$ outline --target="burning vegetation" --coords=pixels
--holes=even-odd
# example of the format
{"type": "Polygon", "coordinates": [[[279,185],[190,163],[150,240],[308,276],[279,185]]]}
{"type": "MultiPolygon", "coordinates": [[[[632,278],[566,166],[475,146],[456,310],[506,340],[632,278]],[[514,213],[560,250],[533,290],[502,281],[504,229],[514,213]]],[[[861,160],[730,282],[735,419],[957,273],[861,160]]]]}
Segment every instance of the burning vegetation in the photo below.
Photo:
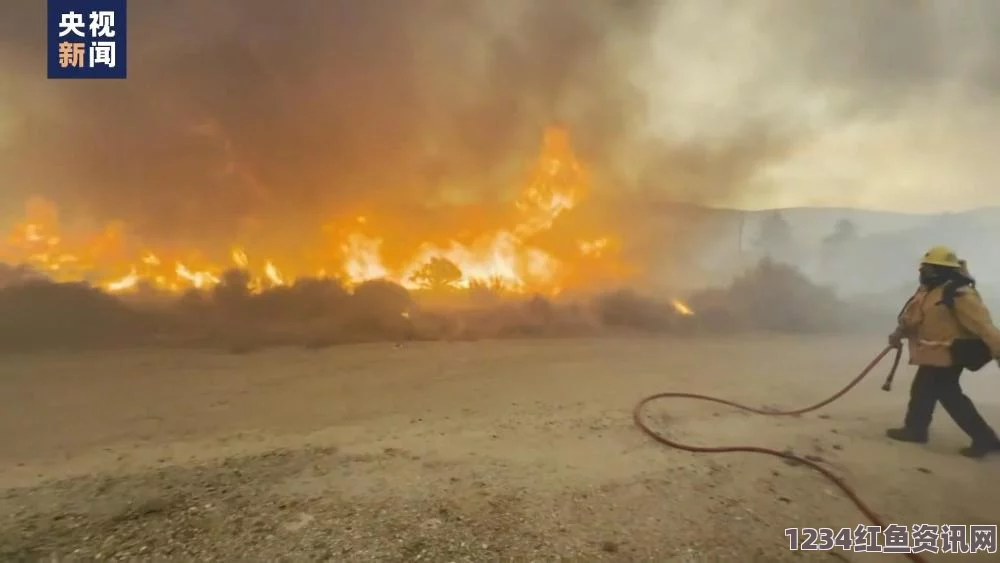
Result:
{"type": "Polygon", "coordinates": [[[702,291],[685,302],[668,295],[650,299],[630,290],[608,290],[633,284],[640,269],[625,259],[615,230],[575,216],[590,187],[589,173],[574,155],[567,132],[555,127],[546,130],[539,155],[510,207],[463,209],[457,221],[437,216],[428,230],[400,226],[389,211],[352,212],[317,229],[317,243],[305,253],[268,255],[237,244],[219,251],[143,243],[121,222],[89,230],[65,227],[54,204],[38,198],[27,203],[27,218],[13,226],[0,249],[0,350],[18,350],[139,345],[224,346],[241,352],[272,345],[324,346],[338,343],[383,340],[442,340],[517,337],[594,335],[611,331],[674,332],[744,330],[823,330],[831,327],[832,313],[843,309],[831,292],[816,287],[793,268],[764,262],[728,287],[702,291]]]}
{"type": "Polygon", "coordinates": [[[379,217],[377,208],[370,214],[350,216],[317,228],[316,251],[300,256],[267,256],[235,241],[224,249],[156,248],[132,237],[125,223],[108,224],[92,232],[71,231],[62,226],[56,205],[40,198],[28,202],[25,219],[13,226],[0,249],[0,261],[32,267],[57,281],[85,281],[108,292],[122,294],[146,290],[179,293],[192,289],[207,290],[219,285],[226,270],[236,268],[249,272],[248,289],[252,292],[286,286],[302,278],[335,279],[350,287],[375,279],[391,280],[410,290],[430,290],[483,288],[515,294],[557,295],[565,288],[624,281],[634,268],[620,259],[620,242],[609,232],[568,232],[557,224],[562,216],[576,208],[587,195],[590,187],[589,173],[575,155],[566,129],[551,126],[544,134],[541,150],[511,208],[472,214],[459,232],[433,233],[423,240],[414,232],[390,232],[392,217],[379,217]]]}
{"type": "MultiPolygon", "coordinates": [[[[626,283],[638,270],[622,258],[620,240],[611,230],[571,216],[590,191],[590,175],[573,151],[567,130],[551,126],[544,133],[540,152],[509,206],[452,208],[452,217],[437,217],[422,227],[393,216],[389,206],[351,211],[317,229],[309,251],[269,255],[237,242],[222,248],[188,248],[142,241],[126,223],[114,223],[87,230],[65,225],[55,204],[40,198],[28,202],[25,218],[13,226],[0,249],[0,288],[0,348],[17,349],[48,347],[55,341],[71,346],[116,345],[126,342],[225,345],[238,349],[280,344],[323,345],[349,341],[391,339],[458,339],[591,333],[605,325],[651,328],[649,319],[632,319],[600,308],[554,302],[567,289],[595,292],[608,285],[626,283]]],[[[684,302],[667,300],[654,316],[659,326],[694,315],[684,302]]],[[[651,307],[639,307],[647,317],[651,307]]]]}

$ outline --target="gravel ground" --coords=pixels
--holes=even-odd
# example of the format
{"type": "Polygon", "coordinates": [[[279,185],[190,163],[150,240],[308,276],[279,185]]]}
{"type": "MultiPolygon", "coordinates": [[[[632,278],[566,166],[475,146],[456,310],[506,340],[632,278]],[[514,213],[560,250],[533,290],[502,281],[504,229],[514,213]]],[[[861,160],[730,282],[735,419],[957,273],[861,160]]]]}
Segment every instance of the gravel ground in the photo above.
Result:
{"type": "MultiPolygon", "coordinates": [[[[721,340],[608,340],[352,346],[321,351],[276,350],[241,356],[165,351],[8,358],[0,369],[0,438],[0,560],[399,561],[849,561],[892,560],[891,556],[841,552],[789,552],[783,530],[787,527],[854,527],[864,519],[832,485],[810,471],[758,455],[696,455],[662,448],[631,427],[630,408],[642,395],[670,389],[713,392],[754,405],[801,406],[833,392],[876,352],[866,339],[759,338],[721,340]]],[[[767,445],[812,456],[844,476],[887,521],[905,523],[998,523],[1000,494],[993,486],[1000,458],[974,462],[953,454],[964,440],[944,415],[935,425],[934,442],[925,447],[886,443],[880,434],[901,416],[905,392],[880,393],[881,373],[818,415],[772,420],[705,405],[677,404],[652,406],[649,419],[673,436],[697,443],[767,445]]],[[[966,385],[987,416],[1000,422],[1000,377],[984,372],[966,385]]],[[[961,560],[989,560],[998,556],[965,556],[961,560]]]]}

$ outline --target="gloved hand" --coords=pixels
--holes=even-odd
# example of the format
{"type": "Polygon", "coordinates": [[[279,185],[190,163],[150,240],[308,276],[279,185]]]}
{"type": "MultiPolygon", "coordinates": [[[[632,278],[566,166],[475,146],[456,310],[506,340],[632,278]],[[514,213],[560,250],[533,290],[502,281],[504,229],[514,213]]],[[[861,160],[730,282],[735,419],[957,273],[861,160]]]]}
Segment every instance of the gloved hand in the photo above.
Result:
{"type": "MultiPolygon", "coordinates": [[[[902,343],[902,334],[897,330],[889,334],[888,339],[888,343],[891,348],[897,348],[901,347],[902,343]]],[[[998,359],[998,365],[1000,365],[1000,359],[998,359]]]]}

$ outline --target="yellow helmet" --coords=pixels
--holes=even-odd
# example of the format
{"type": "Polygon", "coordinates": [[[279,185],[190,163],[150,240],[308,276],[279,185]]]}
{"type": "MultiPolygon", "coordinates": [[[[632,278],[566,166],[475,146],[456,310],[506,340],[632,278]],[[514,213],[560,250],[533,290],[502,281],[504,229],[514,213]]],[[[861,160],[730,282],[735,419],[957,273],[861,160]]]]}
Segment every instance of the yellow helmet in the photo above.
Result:
{"type": "Polygon", "coordinates": [[[962,261],[959,260],[956,253],[952,249],[945,246],[935,246],[928,250],[923,256],[921,260],[921,265],[927,264],[960,269],[963,267],[962,261]]]}

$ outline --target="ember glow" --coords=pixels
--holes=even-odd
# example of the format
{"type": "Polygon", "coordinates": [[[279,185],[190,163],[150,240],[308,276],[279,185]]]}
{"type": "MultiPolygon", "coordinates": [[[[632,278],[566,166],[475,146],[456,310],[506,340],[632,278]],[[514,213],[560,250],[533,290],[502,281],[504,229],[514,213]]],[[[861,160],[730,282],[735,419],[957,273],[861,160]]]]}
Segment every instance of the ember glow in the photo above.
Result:
{"type": "Polygon", "coordinates": [[[693,316],[694,312],[687,304],[680,300],[676,299],[672,299],[671,304],[676,312],[683,316],[693,316]]]}
{"type": "MultiPolygon", "coordinates": [[[[372,279],[390,279],[410,289],[479,287],[513,293],[534,292],[553,295],[568,287],[583,286],[596,279],[623,281],[637,271],[620,258],[619,237],[596,229],[579,233],[561,232],[559,218],[574,209],[586,196],[590,187],[587,170],[574,154],[567,131],[552,126],[545,131],[540,153],[510,209],[497,210],[496,216],[510,219],[505,229],[483,225],[481,232],[465,232],[431,242],[409,241],[410,250],[404,260],[387,261],[385,249],[393,233],[379,234],[377,210],[317,228],[317,260],[283,260],[281,256],[258,255],[241,244],[233,244],[214,262],[203,249],[160,249],[146,247],[129,237],[127,223],[114,223],[84,234],[63,232],[57,207],[51,202],[39,198],[27,202],[25,219],[12,226],[0,250],[0,261],[31,266],[58,281],[86,281],[116,294],[148,287],[171,292],[210,288],[220,283],[226,270],[238,268],[250,273],[250,290],[259,291],[289,284],[302,277],[336,277],[348,286],[372,279]]],[[[674,306],[680,313],[691,314],[682,303],[674,306]]]]}

